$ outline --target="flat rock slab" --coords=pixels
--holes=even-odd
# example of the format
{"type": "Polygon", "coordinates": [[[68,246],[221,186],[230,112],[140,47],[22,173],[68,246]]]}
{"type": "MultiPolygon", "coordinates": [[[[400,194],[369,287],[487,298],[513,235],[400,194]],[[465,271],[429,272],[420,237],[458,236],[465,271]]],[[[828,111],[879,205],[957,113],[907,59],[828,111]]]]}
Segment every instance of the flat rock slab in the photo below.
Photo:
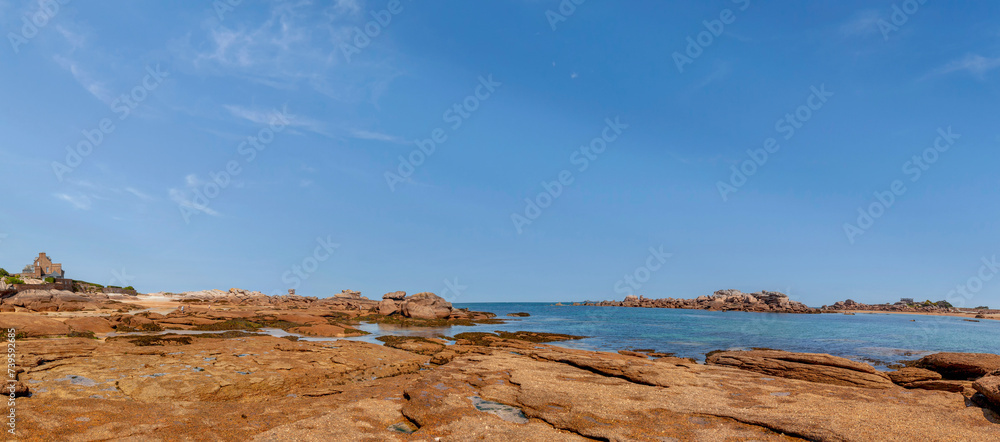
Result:
{"type": "Polygon", "coordinates": [[[902,384],[923,381],[938,380],[942,379],[942,375],[934,371],[913,367],[905,367],[897,371],[886,373],[892,381],[897,384],[902,384]]]}
{"type": "Polygon", "coordinates": [[[0,313],[0,329],[7,330],[13,328],[18,334],[22,333],[29,337],[34,337],[64,335],[70,333],[70,327],[64,323],[57,320],[33,314],[7,313],[0,313]]]}
{"type": "Polygon", "coordinates": [[[769,375],[835,385],[875,388],[889,388],[894,385],[887,375],[866,364],[825,354],[797,353],[773,350],[752,350],[750,351],[729,351],[719,352],[709,355],[706,362],[709,365],[723,365],[769,375]]]}

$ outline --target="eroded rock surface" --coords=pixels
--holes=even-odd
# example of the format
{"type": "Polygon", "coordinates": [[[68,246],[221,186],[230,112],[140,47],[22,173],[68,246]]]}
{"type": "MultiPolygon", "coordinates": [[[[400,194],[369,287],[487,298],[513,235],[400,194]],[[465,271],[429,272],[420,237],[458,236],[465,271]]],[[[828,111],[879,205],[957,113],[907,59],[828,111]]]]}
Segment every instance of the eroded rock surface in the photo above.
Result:
{"type": "Polygon", "coordinates": [[[946,353],[933,354],[922,358],[916,362],[916,366],[940,373],[945,379],[962,380],[973,380],[986,375],[1000,368],[1000,355],[977,353],[946,353]]]}
{"type": "Polygon", "coordinates": [[[887,375],[866,364],[825,354],[797,353],[773,350],[752,350],[750,351],[731,351],[717,352],[708,356],[706,362],[710,365],[723,365],[764,374],[827,384],[872,388],[888,388],[894,385],[887,375]]]}

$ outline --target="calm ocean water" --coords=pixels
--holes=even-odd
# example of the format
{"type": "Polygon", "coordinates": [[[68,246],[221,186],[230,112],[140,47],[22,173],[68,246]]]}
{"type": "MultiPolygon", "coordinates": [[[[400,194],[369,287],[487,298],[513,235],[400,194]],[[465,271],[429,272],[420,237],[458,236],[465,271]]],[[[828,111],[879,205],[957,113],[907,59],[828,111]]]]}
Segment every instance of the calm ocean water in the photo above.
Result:
{"type": "Polygon", "coordinates": [[[370,340],[381,334],[428,335],[440,334],[451,335],[468,331],[521,330],[590,336],[586,339],[559,344],[567,347],[605,351],[614,351],[631,348],[652,349],[704,361],[705,353],[713,350],[761,347],[792,351],[825,353],[871,363],[882,369],[878,362],[891,363],[940,351],[1000,353],[1000,321],[967,322],[953,317],[889,314],[818,314],[808,315],[610,307],[556,306],[551,303],[467,303],[455,307],[496,313],[500,318],[509,319],[507,324],[425,330],[403,329],[367,324],[359,328],[376,334],[365,339],[370,340]],[[525,318],[507,318],[506,313],[525,312],[532,316],[525,318]]]}

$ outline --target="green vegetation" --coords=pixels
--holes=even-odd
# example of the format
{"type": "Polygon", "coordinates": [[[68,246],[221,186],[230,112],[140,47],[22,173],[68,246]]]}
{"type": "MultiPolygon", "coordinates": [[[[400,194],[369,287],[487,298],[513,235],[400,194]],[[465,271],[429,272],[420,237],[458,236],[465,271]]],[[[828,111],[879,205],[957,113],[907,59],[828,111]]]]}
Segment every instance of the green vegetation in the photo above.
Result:
{"type": "Polygon", "coordinates": [[[15,275],[13,276],[6,276],[4,279],[7,284],[25,284],[24,280],[19,277],[19,276],[15,275]]]}
{"type": "Polygon", "coordinates": [[[491,341],[498,339],[504,339],[517,340],[538,343],[563,341],[581,339],[587,338],[584,336],[578,336],[562,334],[533,332],[522,331],[512,332],[496,331],[495,334],[478,332],[468,332],[455,335],[454,340],[463,339],[471,342],[476,345],[489,346],[491,341]]]}
{"type": "Polygon", "coordinates": [[[290,329],[304,326],[304,324],[295,323],[262,317],[259,316],[252,319],[236,318],[211,324],[199,325],[194,328],[195,330],[212,331],[242,330],[249,331],[258,331],[263,328],[275,328],[287,331],[290,329]]]}
{"type": "Polygon", "coordinates": [[[502,319],[482,319],[478,320],[458,319],[425,319],[409,318],[397,315],[385,316],[377,314],[371,314],[354,318],[354,321],[382,324],[388,324],[397,325],[405,327],[434,327],[457,326],[472,326],[478,324],[504,324],[507,322],[502,319]]]}
{"type": "Polygon", "coordinates": [[[10,273],[5,270],[6,269],[0,268],[0,277],[5,277],[10,276],[10,273]]]}
{"type": "Polygon", "coordinates": [[[191,337],[196,338],[226,339],[249,337],[262,336],[262,334],[254,333],[249,333],[242,331],[237,331],[234,330],[221,333],[214,333],[202,334],[190,335],[191,337]]]}
{"type": "Polygon", "coordinates": [[[991,309],[987,306],[979,306],[974,308],[976,310],[988,310],[991,309]]]}
{"type": "MultiPolygon", "coordinates": [[[[129,337],[128,341],[134,345],[139,346],[152,346],[175,345],[186,345],[191,344],[193,338],[186,336],[177,336],[173,337],[161,336],[140,336],[136,337],[129,337]]],[[[116,340],[121,337],[110,338],[109,340],[116,340]]]]}
{"type": "Polygon", "coordinates": [[[262,326],[261,324],[244,319],[238,318],[210,324],[199,325],[193,328],[196,330],[209,331],[232,331],[236,330],[255,331],[259,331],[262,326]]]}
{"type": "Polygon", "coordinates": [[[155,323],[147,323],[139,325],[138,327],[132,327],[128,325],[121,324],[116,327],[116,332],[122,332],[127,333],[132,332],[155,331],[163,331],[162,327],[155,323]]]}
{"type": "Polygon", "coordinates": [[[78,337],[82,338],[97,339],[97,338],[94,333],[95,332],[89,331],[84,332],[80,331],[75,331],[75,330],[70,333],[67,336],[71,338],[78,337]]]}
{"type": "Polygon", "coordinates": [[[55,283],[56,281],[57,280],[53,277],[47,277],[43,280],[47,283],[55,283]]]}

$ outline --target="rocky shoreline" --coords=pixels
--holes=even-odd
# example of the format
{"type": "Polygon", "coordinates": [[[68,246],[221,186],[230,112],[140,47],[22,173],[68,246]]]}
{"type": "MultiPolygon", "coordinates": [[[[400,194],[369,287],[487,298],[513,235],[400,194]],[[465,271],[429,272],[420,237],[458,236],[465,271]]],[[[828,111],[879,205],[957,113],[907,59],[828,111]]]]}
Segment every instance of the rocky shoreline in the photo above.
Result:
{"type": "Polygon", "coordinates": [[[572,305],[656,308],[691,309],[721,311],[765,312],[778,313],[820,313],[819,309],[811,308],[799,302],[790,300],[787,295],[779,292],[764,291],[756,293],[747,294],[731,289],[716,291],[713,295],[700,297],[692,299],[670,298],[652,299],[641,296],[629,295],[625,297],[623,301],[608,301],[575,303],[572,305]]]}
{"type": "MultiPolygon", "coordinates": [[[[234,289],[199,293],[141,295],[133,299],[69,298],[63,293],[30,293],[0,301],[16,311],[0,313],[0,327],[16,329],[17,437],[42,440],[99,440],[123,438],[155,440],[507,440],[990,440],[1000,436],[1000,355],[941,353],[927,356],[897,371],[883,373],[866,364],[828,355],[765,350],[711,352],[703,364],[648,350],[623,351],[619,354],[569,349],[547,344],[581,337],[532,332],[458,333],[453,336],[381,336],[379,344],[331,338],[354,335],[358,322],[405,323],[410,326],[496,321],[492,314],[459,310],[432,294],[389,293],[376,302],[349,290],[334,298],[271,297],[234,289]],[[300,334],[332,337],[318,342],[259,334],[261,328],[276,328],[300,334]]],[[[770,308],[796,309],[794,305],[764,291],[758,299],[770,308]]],[[[728,292],[721,307],[737,302],[739,294],[728,292]]]]}
{"type": "Polygon", "coordinates": [[[981,319],[992,318],[1000,314],[1000,310],[983,308],[977,309],[961,309],[950,306],[942,306],[935,303],[930,304],[916,303],[907,303],[899,302],[892,304],[885,303],[881,304],[865,304],[849,299],[843,301],[839,301],[830,306],[824,305],[819,309],[823,312],[855,312],[860,311],[873,312],[909,313],[958,315],[969,316],[981,319]]]}

